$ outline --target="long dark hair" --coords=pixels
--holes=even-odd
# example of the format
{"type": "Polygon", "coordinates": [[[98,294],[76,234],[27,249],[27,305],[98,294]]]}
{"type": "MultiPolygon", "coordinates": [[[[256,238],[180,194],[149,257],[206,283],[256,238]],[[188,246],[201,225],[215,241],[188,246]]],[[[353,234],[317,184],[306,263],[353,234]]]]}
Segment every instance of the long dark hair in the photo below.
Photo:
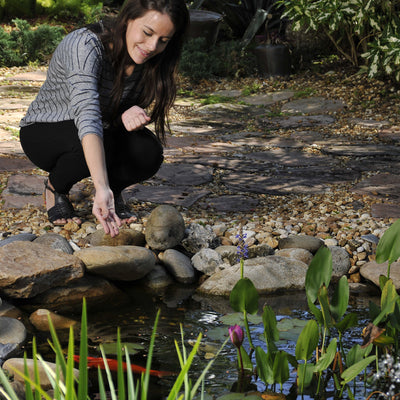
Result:
{"type": "Polygon", "coordinates": [[[111,60],[115,73],[115,77],[112,94],[113,113],[116,114],[122,97],[126,67],[133,64],[126,47],[126,33],[128,21],[142,17],[148,11],[152,10],[169,15],[176,31],[164,50],[144,63],[142,79],[140,84],[143,89],[140,97],[138,106],[145,108],[149,106],[154,102],[151,113],[151,119],[155,124],[155,131],[161,141],[165,143],[165,127],[168,127],[167,114],[175,99],[176,93],[176,74],[185,32],[189,23],[189,14],[184,0],[127,0],[115,20],[105,22],[105,31],[100,36],[106,50],[111,60]]]}

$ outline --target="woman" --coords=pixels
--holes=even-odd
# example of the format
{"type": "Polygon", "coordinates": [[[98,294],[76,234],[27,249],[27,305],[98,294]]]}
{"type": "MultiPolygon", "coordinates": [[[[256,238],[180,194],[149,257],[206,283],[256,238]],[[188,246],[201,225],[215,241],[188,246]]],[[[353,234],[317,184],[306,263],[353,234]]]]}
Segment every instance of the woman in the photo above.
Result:
{"type": "Polygon", "coordinates": [[[54,52],[49,66],[46,80],[21,122],[20,138],[23,149],[32,162],[42,169],[49,172],[49,177],[45,184],[45,199],[49,220],[54,224],[61,225],[72,219],[81,224],[67,196],[74,183],[91,176],[95,189],[92,212],[102,225],[106,233],[117,235],[122,222],[129,222],[135,219],[123,201],[121,192],[125,187],[149,178],[157,172],[163,160],[162,150],[167,114],[174,101],[176,92],[175,76],[185,31],[189,22],[188,12],[184,0],[127,0],[117,18],[74,31],[65,37],[54,52]],[[154,121],[156,136],[145,127],[154,121]],[[150,105],[152,110],[148,114],[146,110],[150,105]]]}

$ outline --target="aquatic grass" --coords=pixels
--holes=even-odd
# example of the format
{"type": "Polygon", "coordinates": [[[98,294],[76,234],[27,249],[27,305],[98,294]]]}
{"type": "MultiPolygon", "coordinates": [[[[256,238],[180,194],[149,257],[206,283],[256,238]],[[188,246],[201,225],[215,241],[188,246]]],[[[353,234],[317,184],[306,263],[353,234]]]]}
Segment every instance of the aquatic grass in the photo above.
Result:
{"type": "MultiPolygon", "coordinates": [[[[35,338],[33,338],[32,355],[34,362],[33,378],[29,377],[26,352],[24,356],[24,373],[14,368],[14,373],[22,377],[25,383],[25,400],[87,400],[89,395],[88,390],[89,386],[88,371],[88,354],[87,317],[86,302],[84,298],[82,309],[79,355],[79,379],[74,378],[74,334],[72,326],[69,332],[67,355],[67,361],[55,329],[49,315],[48,319],[52,341],[48,343],[56,355],[55,372],[37,352],[35,338]],[[42,388],[39,375],[39,363],[42,365],[53,389],[52,397],[42,388]]],[[[148,400],[150,393],[149,384],[152,359],[160,313],[158,309],[154,323],[149,346],[145,371],[135,385],[129,354],[127,347],[121,345],[120,330],[117,331],[117,381],[115,385],[103,346],[100,346],[105,372],[105,380],[99,366],[98,370],[98,387],[100,400],[106,400],[110,398],[114,400],[148,400]],[[128,367],[125,372],[123,366],[123,355],[128,367]],[[106,389],[106,383],[108,387],[108,393],[106,389]]],[[[181,335],[182,349],[175,340],[175,345],[181,369],[168,395],[167,400],[193,400],[201,386],[203,396],[205,377],[215,360],[219,355],[228,340],[227,338],[215,356],[206,366],[194,385],[189,378],[189,371],[196,355],[202,339],[202,334],[200,333],[191,352],[187,354],[184,344],[184,333],[181,325],[181,335]],[[184,385],[184,393],[179,393],[184,385]]],[[[0,367],[0,392],[6,400],[19,400],[5,372],[0,367]]]]}

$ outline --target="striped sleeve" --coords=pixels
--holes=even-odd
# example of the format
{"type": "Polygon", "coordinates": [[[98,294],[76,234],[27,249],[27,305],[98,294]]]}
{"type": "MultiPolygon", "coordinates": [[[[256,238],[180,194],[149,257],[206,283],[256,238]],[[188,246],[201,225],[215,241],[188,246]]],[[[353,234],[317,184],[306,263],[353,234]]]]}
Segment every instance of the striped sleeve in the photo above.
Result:
{"type": "Polygon", "coordinates": [[[95,34],[85,29],[81,34],[71,35],[69,39],[62,44],[57,50],[60,54],[64,65],[66,82],[69,92],[69,105],[81,140],[87,134],[92,133],[102,136],[103,129],[101,111],[98,88],[100,79],[103,56],[102,46],[99,40],[95,34]]]}

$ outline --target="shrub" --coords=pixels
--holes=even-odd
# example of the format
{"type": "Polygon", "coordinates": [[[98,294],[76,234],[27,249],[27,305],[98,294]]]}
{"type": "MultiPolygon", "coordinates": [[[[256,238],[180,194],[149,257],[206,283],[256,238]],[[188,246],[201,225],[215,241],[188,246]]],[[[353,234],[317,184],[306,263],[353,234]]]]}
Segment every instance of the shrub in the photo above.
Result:
{"type": "Polygon", "coordinates": [[[399,16],[400,6],[398,2],[389,2],[385,0],[345,0],[341,1],[323,0],[303,0],[299,1],[289,0],[279,0],[285,7],[284,17],[292,21],[294,30],[304,29],[314,31],[323,31],[336,48],[337,52],[357,67],[364,60],[367,64],[366,68],[370,77],[375,77],[383,73],[400,81],[400,42],[399,38],[400,30],[400,21],[399,16]]]}
{"type": "Polygon", "coordinates": [[[197,38],[187,41],[184,46],[180,63],[180,72],[191,80],[197,82],[203,79],[210,79],[218,77],[222,77],[235,78],[248,75],[254,72],[256,64],[254,54],[241,48],[241,44],[237,41],[220,42],[211,48],[207,50],[205,38],[197,38]]]}
{"type": "Polygon", "coordinates": [[[64,29],[58,26],[40,25],[37,29],[33,29],[27,21],[19,19],[12,20],[16,27],[9,34],[2,29],[0,31],[0,65],[9,67],[14,66],[24,65],[30,62],[44,62],[52,54],[56,47],[63,37],[65,33],[64,29]]]}

